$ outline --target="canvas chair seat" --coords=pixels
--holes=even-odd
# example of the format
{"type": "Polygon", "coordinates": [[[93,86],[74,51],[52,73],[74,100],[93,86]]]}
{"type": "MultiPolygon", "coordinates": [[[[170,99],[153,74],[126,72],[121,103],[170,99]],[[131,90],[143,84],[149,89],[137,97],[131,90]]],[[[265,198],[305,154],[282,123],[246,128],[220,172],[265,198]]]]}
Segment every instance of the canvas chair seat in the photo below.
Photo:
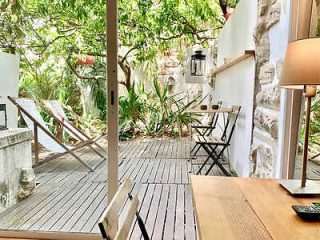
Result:
{"type": "Polygon", "coordinates": [[[71,137],[77,140],[82,141],[88,140],[88,137],[86,136],[80,131],[76,128],[69,122],[68,118],[65,113],[63,108],[58,100],[43,100],[44,105],[51,111],[51,113],[61,121],[62,121],[65,126],[63,126],[63,130],[68,133],[71,137]],[[72,129],[74,131],[72,131],[68,129],[72,129]]]}
{"type": "MultiPolygon", "coordinates": [[[[40,113],[33,99],[24,99],[20,98],[22,99],[16,99],[16,102],[30,114],[38,123],[40,125],[48,131],[51,132],[40,114],[40,113]]],[[[52,152],[59,153],[63,153],[67,151],[56,142],[47,134],[41,129],[38,129],[38,140],[41,145],[46,149],[52,152]]],[[[22,112],[21,114],[25,122],[30,130],[31,130],[34,136],[35,132],[35,130],[34,121],[32,120],[28,117],[22,112]]],[[[70,146],[66,145],[71,151],[72,147],[70,146]]]]}
{"type": "Polygon", "coordinates": [[[55,159],[61,156],[66,154],[70,154],[83,165],[90,170],[93,171],[102,161],[98,163],[95,167],[92,167],[82,160],[75,152],[75,151],[85,147],[88,147],[104,160],[105,160],[105,157],[94,149],[91,145],[94,144],[93,140],[89,139],[78,144],[74,146],[70,146],[62,142],[54,136],[43,119],[41,115],[36,102],[32,99],[17,98],[13,98],[9,96],[8,98],[20,111],[23,118],[26,123],[28,128],[32,131],[34,137],[35,143],[35,165],[40,164],[39,159],[39,153],[38,144],[40,144],[46,149],[55,154],[44,159],[40,162],[43,163],[55,159]]]}
{"type": "Polygon", "coordinates": [[[104,153],[106,152],[104,148],[97,143],[98,140],[105,135],[104,133],[96,136],[93,138],[91,138],[78,128],[71,123],[65,113],[61,103],[57,100],[42,100],[43,104],[45,105],[46,109],[43,110],[47,111],[49,115],[50,114],[60,122],[63,129],[68,135],[77,140],[81,142],[88,141],[92,141],[94,145],[95,145],[104,153]]]}

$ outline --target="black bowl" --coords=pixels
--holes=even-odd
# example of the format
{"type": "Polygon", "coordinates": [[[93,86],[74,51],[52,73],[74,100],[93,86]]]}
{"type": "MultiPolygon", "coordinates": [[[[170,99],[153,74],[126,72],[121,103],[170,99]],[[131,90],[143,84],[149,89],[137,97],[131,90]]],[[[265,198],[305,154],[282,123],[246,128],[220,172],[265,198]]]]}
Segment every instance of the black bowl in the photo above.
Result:
{"type": "Polygon", "coordinates": [[[207,105],[200,105],[200,109],[203,110],[207,110],[207,105]]]}
{"type": "Polygon", "coordinates": [[[212,109],[215,110],[219,109],[219,105],[212,105],[212,109]]]}

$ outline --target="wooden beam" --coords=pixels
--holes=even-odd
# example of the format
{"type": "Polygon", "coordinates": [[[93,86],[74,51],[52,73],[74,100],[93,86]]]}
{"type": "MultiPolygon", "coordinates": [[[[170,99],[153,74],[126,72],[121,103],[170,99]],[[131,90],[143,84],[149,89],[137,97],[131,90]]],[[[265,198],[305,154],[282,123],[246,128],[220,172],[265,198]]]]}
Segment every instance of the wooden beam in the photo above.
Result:
{"type": "Polygon", "coordinates": [[[12,239],[12,240],[16,239],[17,240],[25,240],[29,239],[38,240],[52,239],[59,240],[76,240],[74,239],[81,240],[101,240],[101,235],[99,234],[73,233],[75,232],[64,233],[60,232],[48,232],[42,231],[44,232],[24,231],[14,230],[10,231],[6,231],[0,230],[0,240],[4,239],[4,240],[8,239],[8,240],[12,239]]]}
{"type": "Polygon", "coordinates": [[[107,171],[108,175],[108,202],[110,202],[114,195],[117,191],[118,187],[118,145],[119,141],[118,126],[118,81],[117,70],[118,48],[118,0],[109,0],[106,2],[107,22],[106,26],[107,36],[107,77],[108,113],[107,111],[108,119],[108,167],[107,171]]]}
{"type": "Polygon", "coordinates": [[[255,56],[255,51],[253,50],[244,50],[246,51],[242,54],[236,57],[224,64],[218,67],[213,71],[213,75],[216,75],[241,62],[252,56],[255,56]]]}

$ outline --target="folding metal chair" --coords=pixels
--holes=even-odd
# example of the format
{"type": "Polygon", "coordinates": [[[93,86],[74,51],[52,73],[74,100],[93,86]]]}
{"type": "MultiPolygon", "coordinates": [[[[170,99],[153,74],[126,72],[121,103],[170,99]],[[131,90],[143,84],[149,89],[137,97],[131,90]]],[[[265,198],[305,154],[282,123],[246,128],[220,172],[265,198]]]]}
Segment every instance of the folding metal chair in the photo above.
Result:
{"type": "Polygon", "coordinates": [[[220,161],[223,157],[224,152],[230,145],[230,144],[240,112],[241,106],[232,106],[232,113],[236,114],[232,125],[228,133],[230,123],[232,119],[231,120],[233,114],[229,114],[222,136],[220,138],[213,136],[194,136],[194,141],[198,144],[205,150],[208,155],[207,159],[203,163],[197,173],[197,175],[200,174],[204,167],[205,167],[211,158],[212,162],[205,175],[208,175],[212,168],[216,165],[221,169],[226,176],[231,176],[230,174],[224,167],[220,161]]]}
{"type": "MultiPolygon", "coordinates": [[[[209,122],[207,124],[203,125],[204,124],[191,125],[191,128],[196,130],[196,131],[199,135],[200,136],[209,136],[213,131],[216,127],[218,122],[219,114],[220,113],[213,113],[211,118],[209,122]]],[[[190,154],[191,158],[196,156],[199,151],[201,148],[200,144],[196,143],[190,152],[190,154]]],[[[220,108],[222,104],[222,101],[219,101],[218,104],[220,108]]]]}
{"type": "Polygon", "coordinates": [[[128,238],[130,231],[132,225],[134,221],[134,217],[136,217],[137,223],[141,231],[144,240],[148,240],[150,239],[146,230],[145,225],[138,212],[139,200],[137,196],[132,196],[130,191],[132,187],[132,184],[130,180],[126,179],[121,185],[102,216],[102,217],[98,224],[101,234],[104,240],[123,240],[128,238]],[[123,224],[118,228],[119,223],[119,213],[123,206],[128,198],[130,202],[129,208],[127,212],[126,217],[123,224]]]}

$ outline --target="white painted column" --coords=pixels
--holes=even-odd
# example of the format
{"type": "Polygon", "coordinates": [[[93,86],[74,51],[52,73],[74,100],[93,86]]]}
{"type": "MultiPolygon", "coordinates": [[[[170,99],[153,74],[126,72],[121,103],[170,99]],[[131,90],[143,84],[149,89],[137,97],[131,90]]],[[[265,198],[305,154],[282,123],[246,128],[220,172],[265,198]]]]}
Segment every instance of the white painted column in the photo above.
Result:
{"type": "Polygon", "coordinates": [[[118,188],[118,143],[119,139],[118,135],[118,78],[117,74],[118,44],[118,0],[107,0],[106,6],[107,8],[107,22],[106,26],[107,30],[107,82],[108,108],[107,112],[108,118],[108,167],[107,171],[108,177],[108,202],[110,202],[116,192],[118,188]]]}

